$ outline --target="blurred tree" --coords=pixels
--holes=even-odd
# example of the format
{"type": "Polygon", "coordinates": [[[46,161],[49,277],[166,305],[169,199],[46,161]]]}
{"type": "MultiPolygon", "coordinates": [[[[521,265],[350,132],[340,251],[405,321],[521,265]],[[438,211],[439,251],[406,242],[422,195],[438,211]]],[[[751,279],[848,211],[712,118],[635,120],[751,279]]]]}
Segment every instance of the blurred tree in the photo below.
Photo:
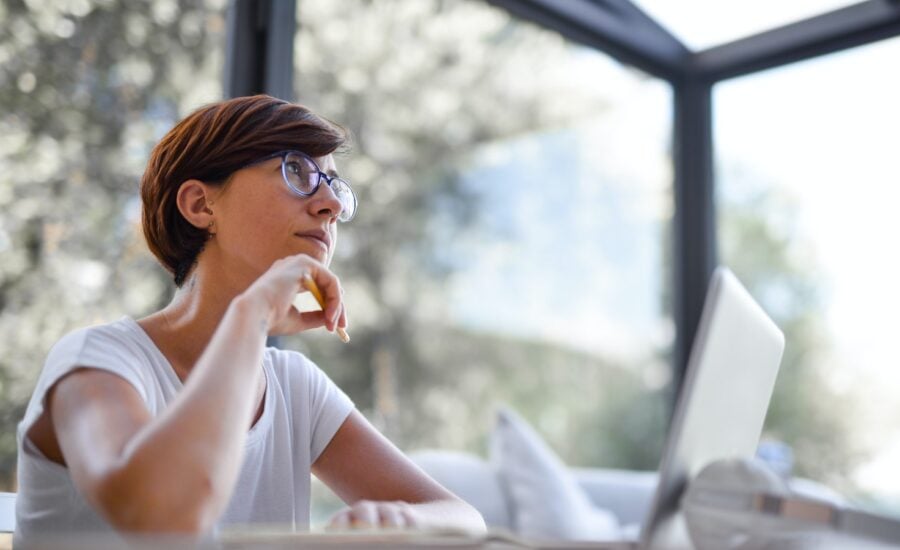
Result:
{"type": "MultiPolygon", "coordinates": [[[[341,167],[358,191],[362,205],[359,216],[343,230],[335,266],[345,284],[353,321],[354,346],[342,348],[329,340],[293,339],[287,346],[314,345],[313,354],[392,439],[404,446],[424,443],[420,436],[429,432],[447,435],[447,411],[423,418],[422,399],[446,376],[470,368],[452,355],[435,355],[424,340],[447,337],[439,328],[420,333],[419,326],[438,326],[447,319],[444,287],[450,273],[464,265],[467,259],[447,256],[448,241],[480,230],[478,220],[502,205],[486,204],[458,177],[467,169],[468,156],[483,144],[526,133],[567,126],[607,110],[605,95],[580,85],[578,52],[558,35],[512,19],[506,12],[476,1],[446,2],[435,0],[344,0],[329,2],[300,1],[297,47],[297,96],[300,102],[329,114],[352,130],[356,140],[353,153],[341,167]]],[[[511,381],[495,377],[482,379],[494,392],[511,381]]],[[[473,339],[463,344],[487,354],[489,346],[473,339]]],[[[461,404],[472,403],[468,396],[460,395],[461,404]]]]}
{"type": "Polygon", "coordinates": [[[0,153],[0,335],[0,469],[0,485],[11,486],[15,453],[15,428],[50,345],[69,330],[92,323],[111,320],[125,313],[144,314],[168,301],[169,279],[146,252],[138,222],[137,184],[152,144],[188,109],[221,96],[219,80],[224,23],[223,2],[198,0],[123,3],[106,0],[4,0],[0,7],[3,31],[0,35],[0,153]]]}

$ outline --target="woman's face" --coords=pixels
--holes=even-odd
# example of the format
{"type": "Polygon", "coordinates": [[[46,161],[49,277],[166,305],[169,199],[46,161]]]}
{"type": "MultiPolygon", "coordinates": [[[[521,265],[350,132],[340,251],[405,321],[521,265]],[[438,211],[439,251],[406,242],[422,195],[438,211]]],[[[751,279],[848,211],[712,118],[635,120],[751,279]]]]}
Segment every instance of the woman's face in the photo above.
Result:
{"type": "MultiPolygon", "coordinates": [[[[219,190],[213,197],[215,243],[230,273],[246,272],[254,279],[271,266],[274,261],[287,256],[304,253],[327,265],[332,259],[337,236],[337,217],[341,209],[341,204],[324,178],[313,196],[305,197],[296,194],[287,187],[282,175],[281,158],[273,158],[234,173],[228,184],[219,190]]],[[[313,158],[322,172],[334,176],[336,172],[333,155],[313,158]]]]}

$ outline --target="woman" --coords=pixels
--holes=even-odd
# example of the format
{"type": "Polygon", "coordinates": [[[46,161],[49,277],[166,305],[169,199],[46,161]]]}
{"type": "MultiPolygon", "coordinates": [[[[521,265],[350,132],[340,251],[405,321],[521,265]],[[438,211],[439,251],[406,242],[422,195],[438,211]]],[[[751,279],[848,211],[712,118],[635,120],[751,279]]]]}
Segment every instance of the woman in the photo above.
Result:
{"type": "Polygon", "coordinates": [[[128,318],[68,334],[52,348],[18,432],[20,490],[17,503],[17,539],[53,531],[94,530],[201,533],[222,525],[262,523],[308,527],[310,470],[350,505],[331,520],[336,527],[450,528],[480,533],[485,527],[479,513],[426,476],[367,422],[346,395],[300,353],[264,347],[267,335],[297,333],[323,326],[330,331],[348,326],[339,280],[329,269],[337,239],[337,222],[351,219],[357,203],[349,184],[338,178],[332,154],[345,144],[345,131],[302,107],[263,95],[220,102],[194,112],[170,131],[154,149],[141,183],[144,232],[151,251],[172,274],[178,290],[168,307],[137,321],[128,318]],[[305,291],[304,277],[312,278],[326,302],[323,311],[300,313],[291,306],[297,293],[305,291]]]}

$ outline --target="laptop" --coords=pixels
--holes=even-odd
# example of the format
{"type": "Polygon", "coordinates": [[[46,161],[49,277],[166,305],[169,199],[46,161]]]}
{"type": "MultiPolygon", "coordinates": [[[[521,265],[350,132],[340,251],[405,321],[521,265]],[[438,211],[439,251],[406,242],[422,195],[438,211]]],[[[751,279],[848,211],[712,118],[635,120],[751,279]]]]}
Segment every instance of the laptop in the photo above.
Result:
{"type": "Polygon", "coordinates": [[[688,481],[710,462],[725,458],[754,456],[762,430],[784,349],[784,334],[754,300],[730,270],[721,266],[714,271],[709,284],[702,314],[670,426],[659,469],[659,482],[649,511],[642,524],[639,547],[643,550],[685,550],[691,548],[684,520],[679,510],[679,501],[688,481]]]}

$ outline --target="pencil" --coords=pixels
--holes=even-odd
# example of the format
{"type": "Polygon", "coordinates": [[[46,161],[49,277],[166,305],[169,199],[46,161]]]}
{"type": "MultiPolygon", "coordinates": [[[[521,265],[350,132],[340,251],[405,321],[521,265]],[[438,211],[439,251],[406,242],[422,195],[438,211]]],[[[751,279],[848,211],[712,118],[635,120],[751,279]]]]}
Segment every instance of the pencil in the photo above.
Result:
{"type": "MultiPolygon", "coordinates": [[[[324,312],[325,309],[325,301],[318,287],[313,279],[307,274],[303,279],[303,284],[311,293],[324,312]]],[[[337,334],[344,343],[349,343],[350,339],[346,331],[343,327],[338,326],[336,329],[337,334]]]]}

